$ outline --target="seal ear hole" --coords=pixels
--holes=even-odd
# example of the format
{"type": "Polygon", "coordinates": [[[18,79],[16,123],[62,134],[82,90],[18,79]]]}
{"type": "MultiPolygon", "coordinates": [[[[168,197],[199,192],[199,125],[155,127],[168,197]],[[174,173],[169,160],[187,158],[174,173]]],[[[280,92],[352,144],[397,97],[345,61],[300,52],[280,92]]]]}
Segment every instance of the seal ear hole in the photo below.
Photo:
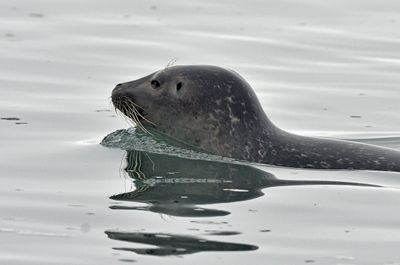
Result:
{"type": "Polygon", "coordinates": [[[182,88],[183,84],[184,83],[181,82],[177,83],[176,88],[178,92],[181,88],[182,88]]]}
{"type": "Polygon", "coordinates": [[[152,88],[155,89],[159,88],[160,86],[160,82],[156,80],[152,80],[151,83],[152,88]]]}

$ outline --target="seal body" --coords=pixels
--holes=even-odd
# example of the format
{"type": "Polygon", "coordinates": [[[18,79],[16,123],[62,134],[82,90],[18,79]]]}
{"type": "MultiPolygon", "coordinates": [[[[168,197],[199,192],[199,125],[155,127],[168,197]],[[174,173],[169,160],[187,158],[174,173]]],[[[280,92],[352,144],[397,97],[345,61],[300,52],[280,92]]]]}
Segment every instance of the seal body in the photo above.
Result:
{"type": "Polygon", "coordinates": [[[392,171],[400,171],[400,152],[387,148],[347,141],[299,136],[287,132],[280,129],[271,122],[263,110],[251,86],[236,72],[215,66],[200,65],[174,66],[156,72],[137,80],[116,85],[112,93],[112,100],[115,107],[144,128],[150,126],[172,138],[201,149],[206,152],[236,159],[281,166],[301,168],[328,169],[360,169],[392,171]]]}

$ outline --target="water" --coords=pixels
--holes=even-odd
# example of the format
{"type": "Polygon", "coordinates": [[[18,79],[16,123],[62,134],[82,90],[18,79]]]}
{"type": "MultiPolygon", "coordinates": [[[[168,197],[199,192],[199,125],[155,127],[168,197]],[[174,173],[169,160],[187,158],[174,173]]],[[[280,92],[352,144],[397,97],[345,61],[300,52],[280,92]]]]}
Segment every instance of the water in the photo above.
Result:
{"type": "Polygon", "coordinates": [[[281,128],[297,133],[358,140],[400,149],[400,94],[398,86],[400,79],[400,4],[396,1],[337,1],[333,2],[301,1],[140,1],[50,1],[0,1],[0,149],[0,197],[0,264],[119,264],[123,262],[177,264],[268,264],[399,264],[400,216],[397,210],[400,202],[400,173],[362,171],[330,171],[300,170],[242,163],[163,146],[146,139],[133,151],[125,152],[112,137],[109,148],[98,144],[104,137],[115,131],[129,126],[112,112],[108,99],[115,84],[138,78],[164,67],[176,57],[178,64],[212,64],[234,69],[246,78],[254,88],[269,118],[281,128]],[[141,158],[143,165],[138,172],[126,158],[141,158]],[[149,167],[149,157],[158,163],[156,167],[149,167]],[[341,181],[349,185],[331,185],[341,181]]]}

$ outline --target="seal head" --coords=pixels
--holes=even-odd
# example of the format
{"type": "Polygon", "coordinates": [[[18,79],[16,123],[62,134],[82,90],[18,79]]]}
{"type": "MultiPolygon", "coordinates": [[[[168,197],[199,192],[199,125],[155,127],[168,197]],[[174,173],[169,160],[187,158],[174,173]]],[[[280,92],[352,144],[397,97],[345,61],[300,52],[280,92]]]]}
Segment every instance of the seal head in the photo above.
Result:
{"type": "Polygon", "coordinates": [[[214,66],[175,66],[154,73],[138,80],[117,85],[111,94],[114,105],[127,115],[133,116],[124,109],[123,105],[136,104],[136,109],[143,115],[137,115],[140,121],[145,127],[150,126],[167,135],[192,146],[198,147],[211,153],[231,157],[236,157],[235,150],[240,147],[241,152],[250,146],[261,133],[266,124],[270,123],[261,106],[253,90],[245,80],[233,71],[214,66]]]}

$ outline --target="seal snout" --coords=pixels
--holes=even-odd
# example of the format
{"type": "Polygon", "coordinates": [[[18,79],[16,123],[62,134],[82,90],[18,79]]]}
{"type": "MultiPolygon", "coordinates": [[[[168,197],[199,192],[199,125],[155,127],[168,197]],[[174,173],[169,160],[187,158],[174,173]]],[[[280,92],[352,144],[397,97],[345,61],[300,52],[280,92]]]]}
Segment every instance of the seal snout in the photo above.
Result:
{"type": "Polygon", "coordinates": [[[115,86],[116,87],[112,90],[111,97],[112,101],[115,107],[116,105],[117,109],[118,107],[116,103],[117,103],[123,99],[128,97],[124,84],[125,83],[120,83],[115,86]]]}
{"type": "Polygon", "coordinates": [[[129,118],[135,121],[141,121],[146,114],[143,108],[138,105],[135,101],[135,99],[131,93],[129,93],[129,86],[124,83],[120,83],[116,85],[111,94],[112,105],[117,109],[129,118]]]}
{"type": "Polygon", "coordinates": [[[122,94],[122,90],[124,86],[123,83],[119,83],[119,85],[118,83],[112,91],[112,97],[117,96],[120,94],[122,94]]]}

